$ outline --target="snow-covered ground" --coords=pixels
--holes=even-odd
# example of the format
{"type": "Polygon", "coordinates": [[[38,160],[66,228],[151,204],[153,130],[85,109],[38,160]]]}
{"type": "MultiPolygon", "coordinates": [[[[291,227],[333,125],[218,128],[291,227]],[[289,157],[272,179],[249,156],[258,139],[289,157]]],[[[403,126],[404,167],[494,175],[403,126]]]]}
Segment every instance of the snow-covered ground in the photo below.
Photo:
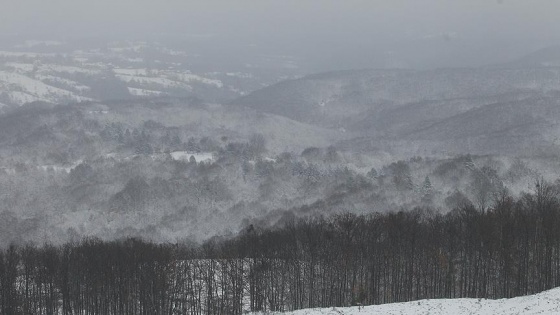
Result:
{"type": "Polygon", "coordinates": [[[187,93],[201,93],[205,95],[213,91],[223,91],[242,96],[245,92],[239,87],[244,85],[246,80],[252,80],[252,74],[240,73],[194,73],[184,67],[190,57],[186,52],[174,50],[157,43],[149,43],[140,41],[110,42],[107,47],[83,50],[63,42],[28,40],[0,52],[0,100],[6,105],[23,105],[30,102],[39,101],[54,103],[76,102],[101,100],[108,96],[91,87],[101,81],[118,79],[127,89],[130,95],[138,97],[151,97],[161,95],[178,95],[182,97],[187,93]],[[52,47],[59,47],[57,51],[64,49],[65,45],[69,47],[65,53],[45,53],[52,47]],[[227,86],[222,79],[228,80],[227,86]]]}
{"type": "Polygon", "coordinates": [[[128,90],[131,95],[136,96],[156,96],[161,95],[164,93],[160,91],[159,91],[143,89],[134,88],[128,87],[128,90]]]}
{"type": "Polygon", "coordinates": [[[189,87],[188,83],[196,82],[208,85],[211,85],[217,88],[223,88],[224,86],[220,80],[211,79],[207,78],[187,72],[183,72],[167,70],[154,70],[156,69],[149,70],[144,68],[134,69],[126,69],[118,68],[113,70],[117,78],[127,83],[133,82],[141,84],[154,84],[165,88],[182,87],[189,87]]]}
{"type": "Polygon", "coordinates": [[[91,100],[90,98],[84,97],[63,89],[58,88],[47,84],[43,82],[21,74],[13,72],[0,71],[0,91],[4,92],[12,103],[20,105],[30,102],[37,101],[63,102],[64,100],[81,101],[91,100]]]}
{"type": "MultiPolygon", "coordinates": [[[[508,299],[492,300],[480,299],[439,299],[425,300],[403,303],[386,304],[374,306],[358,307],[336,308],[312,309],[306,309],[282,314],[289,315],[364,315],[368,314],[401,315],[416,315],[420,314],[439,315],[503,315],[526,314],[560,314],[560,287],[534,295],[519,297],[508,299]]],[[[261,315],[262,313],[253,313],[253,315],[261,315]]],[[[263,313],[265,314],[277,314],[279,313],[263,313]]]]}

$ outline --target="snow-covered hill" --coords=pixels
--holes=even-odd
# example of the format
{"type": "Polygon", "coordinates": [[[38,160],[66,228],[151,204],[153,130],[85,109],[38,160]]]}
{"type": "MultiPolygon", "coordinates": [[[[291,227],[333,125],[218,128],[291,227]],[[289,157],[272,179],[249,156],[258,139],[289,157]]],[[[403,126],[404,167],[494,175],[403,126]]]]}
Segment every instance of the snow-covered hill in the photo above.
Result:
{"type": "Polygon", "coordinates": [[[61,103],[97,100],[138,98],[166,95],[174,97],[195,97],[212,102],[230,100],[262,86],[262,81],[252,73],[211,72],[190,70],[190,67],[196,67],[197,60],[185,52],[172,49],[160,43],[134,42],[125,41],[121,42],[99,43],[92,47],[85,44],[33,41],[26,41],[20,44],[0,49],[0,104],[17,106],[36,101],[51,103],[61,103]]]}
{"type": "MultiPolygon", "coordinates": [[[[283,314],[288,315],[360,315],[373,314],[396,315],[416,315],[420,314],[439,315],[509,315],[522,314],[526,315],[533,314],[560,314],[560,287],[534,295],[519,297],[508,299],[492,300],[480,299],[439,299],[425,300],[403,303],[398,303],[361,307],[313,309],[307,309],[283,314]]],[[[255,315],[263,313],[255,313],[255,315]]]]}
{"type": "MultiPolygon", "coordinates": [[[[58,82],[62,82],[64,78],[42,76],[43,80],[22,74],[12,72],[0,71],[0,89],[5,95],[9,103],[20,105],[35,101],[43,101],[55,103],[61,103],[69,101],[87,101],[92,99],[85,96],[74,93],[70,90],[60,88],[44,83],[54,79],[58,82]]],[[[79,89],[80,85],[76,84],[73,88],[79,89]]]]}

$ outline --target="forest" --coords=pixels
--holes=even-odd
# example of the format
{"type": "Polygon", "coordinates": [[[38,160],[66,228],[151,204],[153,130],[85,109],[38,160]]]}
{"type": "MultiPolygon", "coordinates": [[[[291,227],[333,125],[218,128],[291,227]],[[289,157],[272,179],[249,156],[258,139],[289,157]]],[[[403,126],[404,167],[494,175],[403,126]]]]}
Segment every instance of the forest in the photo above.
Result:
{"type": "Polygon", "coordinates": [[[429,314],[499,314],[494,305],[506,308],[501,314],[546,313],[544,305],[560,315],[560,31],[560,1],[484,0],[273,1],[190,1],[28,0],[2,3],[0,14],[0,315],[184,315],[354,314],[429,314]]]}
{"type": "Polygon", "coordinates": [[[265,228],[252,224],[233,237],[215,237],[203,243],[175,243],[157,244],[133,238],[111,241],[89,238],[61,245],[13,245],[0,252],[0,312],[5,314],[240,314],[250,311],[284,311],[304,308],[377,304],[424,299],[472,297],[485,298],[504,298],[540,292],[560,285],[560,202],[557,187],[539,179],[531,193],[514,198],[505,193],[495,197],[490,207],[480,209],[467,201],[444,213],[428,208],[418,208],[394,212],[359,215],[347,213],[303,219],[294,219],[272,228],[265,228]]]}

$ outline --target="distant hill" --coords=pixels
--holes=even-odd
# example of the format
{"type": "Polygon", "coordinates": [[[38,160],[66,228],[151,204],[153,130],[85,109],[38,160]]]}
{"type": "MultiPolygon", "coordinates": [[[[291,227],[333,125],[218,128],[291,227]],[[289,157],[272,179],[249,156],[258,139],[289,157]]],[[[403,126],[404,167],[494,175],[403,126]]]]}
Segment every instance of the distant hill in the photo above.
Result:
{"type": "MultiPolygon", "coordinates": [[[[244,106],[305,122],[317,124],[321,126],[351,128],[358,121],[363,120],[364,113],[374,114],[408,104],[430,101],[445,101],[454,99],[490,97],[523,91],[545,91],[559,88],[560,70],[552,68],[508,69],[482,68],[462,68],[458,69],[441,69],[425,71],[403,70],[362,70],[333,72],[308,76],[300,79],[285,81],[254,92],[233,101],[232,106],[244,106]]],[[[466,102],[461,106],[463,110],[479,104],[466,102]]]]}
{"type": "Polygon", "coordinates": [[[437,156],[451,154],[495,154],[515,156],[555,156],[560,154],[560,97],[557,93],[525,95],[521,99],[484,104],[465,110],[457,109],[455,113],[448,107],[459,106],[470,100],[455,100],[441,103],[433,102],[409,105],[415,109],[406,106],[380,115],[377,119],[376,129],[367,129],[361,137],[339,143],[337,147],[347,150],[372,151],[386,151],[394,154],[403,153],[410,155],[424,155],[437,156]]]}
{"type": "MultiPolygon", "coordinates": [[[[284,117],[271,114],[261,113],[251,109],[232,109],[221,105],[204,104],[192,99],[159,98],[150,100],[134,100],[97,103],[96,102],[65,105],[55,105],[39,102],[16,108],[0,116],[0,152],[7,150],[14,151],[38,150],[43,153],[59,150],[66,151],[68,146],[72,146],[78,160],[88,158],[76,152],[88,152],[89,156],[119,149],[107,143],[100,143],[99,134],[109,126],[118,125],[121,130],[144,129],[148,121],[148,128],[154,128],[177,134],[186,142],[189,137],[214,139],[226,142],[248,140],[252,135],[259,134],[265,137],[267,147],[272,154],[287,151],[301,152],[305,148],[312,146],[325,147],[349,136],[340,132],[303,123],[284,117]],[[155,127],[149,126],[156,123],[155,127]]],[[[154,140],[152,146],[156,147],[161,144],[154,140]]]]}
{"type": "Polygon", "coordinates": [[[410,132],[405,138],[414,141],[435,141],[441,143],[441,147],[457,152],[527,155],[536,154],[560,154],[560,138],[560,99],[557,95],[549,97],[536,97],[515,101],[497,103],[475,108],[463,113],[442,120],[427,127],[410,132]]]}
{"type": "Polygon", "coordinates": [[[256,69],[224,72],[195,70],[196,65],[200,65],[201,59],[193,60],[191,55],[161,43],[138,41],[116,41],[95,43],[92,48],[89,42],[71,41],[53,45],[44,41],[28,41],[19,45],[8,45],[0,50],[0,113],[5,106],[18,106],[38,101],[56,104],[85,101],[97,101],[152,98],[160,96],[183,97],[195,96],[208,102],[224,102],[276,81],[285,74],[270,74],[256,69]]]}
{"type": "Polygon", "coordinates": [[[560,46],[551,46],[539,50],[506,64],[506,66],[529,67],[560,67],[560,46]]]}
{"type": "Polygon", "coordinates": [[[230,105],[236,107],[246,107],[323,127],[351,132],[356,135],[355,139],[342,141],[338,146],[348,150],[369,151],[388,150],[393,153],[404,151],[411,154],[432,152],[467,153],[471,150],[478,154],[558,153],[556,146],[559,117],[560,68],[550,67],[529,68],[501,68],[443,69],[424,71],[402,70],[366,70],[333,72],[308,76],[300,79],[286,81],[257,91],[233,101],[230,105]],[[527,150],[528,146],[536,150],[527,150]]]}

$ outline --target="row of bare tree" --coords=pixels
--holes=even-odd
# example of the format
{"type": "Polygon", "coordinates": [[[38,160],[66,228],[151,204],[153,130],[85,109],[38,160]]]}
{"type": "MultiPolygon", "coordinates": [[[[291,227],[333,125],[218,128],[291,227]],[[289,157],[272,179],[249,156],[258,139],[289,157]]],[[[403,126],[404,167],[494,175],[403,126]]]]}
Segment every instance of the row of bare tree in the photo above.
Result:
{"type": "Polygon", "coordinates": [[[305,308],[387,303],[420,299],[471,297],[500,298],[536,293],[560,285],[560,203],[552,188],[542,183],[535,191],[516,200],[505,195],[495,199],[494,206],[482,210],[466,204],[445,214],[424,209],[363,216],[344,214],[329,218],[302,219],[277,228],[264,230],[251,226],[233,239],[215,239],[198,246],[154,244],[134,239],[106,242],[91,239],[62,246],[12,246],[0,252],[0,314],[241,314],[246,311],[281,311],[305,308]]]}

